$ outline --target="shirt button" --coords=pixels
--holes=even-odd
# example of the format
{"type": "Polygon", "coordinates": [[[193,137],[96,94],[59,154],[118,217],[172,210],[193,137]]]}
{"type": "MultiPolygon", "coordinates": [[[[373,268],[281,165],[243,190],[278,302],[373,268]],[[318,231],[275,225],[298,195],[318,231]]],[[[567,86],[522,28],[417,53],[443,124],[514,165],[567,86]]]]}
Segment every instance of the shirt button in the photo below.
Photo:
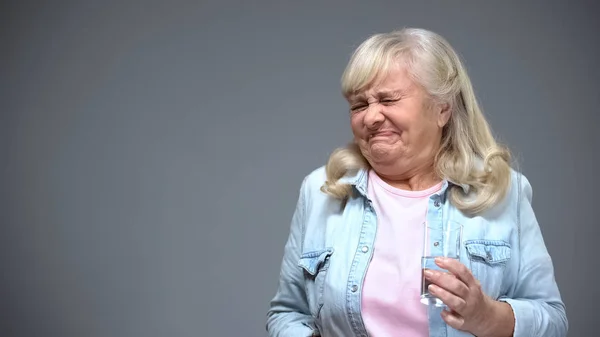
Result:
{"type": "Polygon", "coordinates": [[[491,253],[489,252],[487,252],[486,256],[488,260],[492,261],[491,260],[493,259],[491,253]]]}
{"type": "Polygon", "coordinates": [[[434,244],[433,245],[437,247],[439,244],[439,242],[434,242],[434,244]]]}
{"type": "Polygon", "coordinates": [[[363,253],[367,253],[369,249],[368,246],[363,246],[361,250],[362,250],[363,253]]]}
{"type": "Polygon", "coordinates": [[[353,292],[356,292],[358,290],[358,286],[357,285],[353,285],[351,288],[352,293],[353,292]]]}
{"type": "Polygon", "coordinates": [[[440,205],[440,201],[439,200],[435,200],[434,205],[435,207],[439,207],[440,205]]]}

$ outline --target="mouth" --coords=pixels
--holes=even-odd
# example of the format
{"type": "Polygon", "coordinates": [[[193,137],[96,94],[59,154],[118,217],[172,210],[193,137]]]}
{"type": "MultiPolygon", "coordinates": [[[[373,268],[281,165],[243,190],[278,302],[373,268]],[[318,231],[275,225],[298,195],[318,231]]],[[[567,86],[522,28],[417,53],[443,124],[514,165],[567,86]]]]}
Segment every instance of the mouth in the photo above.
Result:
{"type": "Polygon", "coordinates": [[[379,137],[389,137],[394,135],[396,133],[389,131],[381,131],[383,132],[378,132],[370,134],[368,137],[368,139],[371,139],[379,137]]]}

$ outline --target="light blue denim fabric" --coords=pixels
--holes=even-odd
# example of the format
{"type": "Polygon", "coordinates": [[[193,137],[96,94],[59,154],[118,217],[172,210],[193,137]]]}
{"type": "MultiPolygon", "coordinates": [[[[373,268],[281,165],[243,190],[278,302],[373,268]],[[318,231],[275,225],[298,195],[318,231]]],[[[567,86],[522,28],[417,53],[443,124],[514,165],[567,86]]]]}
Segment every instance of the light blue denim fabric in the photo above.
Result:
{"type": "MultiPolygon", "coordinates": [[[[301,185],[299,199],[292,219],[289,237],[285,246],[278,287],[267,315],[267,330],[270,337],[343,336],[367,336],[361,313],[361,297],[363,281],[372,255],[377,228],[377,216],[367,195],[368,172],[364,170],[343,179],[354,186],[354,194],[345,205],[321,192],[320,188],[327,176],[322,166],[307,176],[301,185]]],[[[441,229],[449,219],[463,224],[463,238],[460,259],[481,283],[483,291],[493,298],[511,304],[516,320],[514,337],[566,337],[568,325],[565,309],[554,276],[553,264],[545,246],[531,203],[532,188],[525,176],[513,170],[511,187],[504,201],[484,214],[469,218],[451,205],[446,196],[452,182],[444,181],[441,191],[430,197],[427,215],[427,222],[441,229]]],[[[447,326],[440,316],[441,309],[430,307],[429,312],[430,337],[455,337],[472,335],[447,326]]]]}

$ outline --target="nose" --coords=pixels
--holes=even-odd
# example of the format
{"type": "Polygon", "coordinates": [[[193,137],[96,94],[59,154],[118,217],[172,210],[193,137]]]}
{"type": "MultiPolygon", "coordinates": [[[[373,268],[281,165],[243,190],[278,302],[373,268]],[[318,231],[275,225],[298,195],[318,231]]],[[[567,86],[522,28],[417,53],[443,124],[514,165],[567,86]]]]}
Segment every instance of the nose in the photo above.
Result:
{"type": "Polygon", "coordinates": [[[377,103],[373,103],[369,105],[369,106],[364,117],[364,123],[367,128],[372,130],[374,129],[378,129],[380,125],[384,122],[385,118],[381,110],[381,106],[377,103]]]}

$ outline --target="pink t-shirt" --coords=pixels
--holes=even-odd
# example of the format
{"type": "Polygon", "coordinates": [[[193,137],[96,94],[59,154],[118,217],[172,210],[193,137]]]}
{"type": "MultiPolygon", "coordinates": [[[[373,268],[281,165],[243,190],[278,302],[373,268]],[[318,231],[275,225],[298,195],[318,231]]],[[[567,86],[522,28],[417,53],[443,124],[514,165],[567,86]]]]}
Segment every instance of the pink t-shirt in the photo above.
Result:
{"type": "Polygon", "coordinates": [[[430,195],[440,190],[442,183],[422,191],[407,191],[392,187],[385,182],[371,170],[369,174],[368,195],[372,201],[377,215],[377,230],[372,260],[367,271],[362,296],[362,315],[369,336],[376,337],[400,336],[405,337],[429,337],[427,307],[420,302],[421,263],[424,223],[426,219],[427,206],[430,195]]]}

